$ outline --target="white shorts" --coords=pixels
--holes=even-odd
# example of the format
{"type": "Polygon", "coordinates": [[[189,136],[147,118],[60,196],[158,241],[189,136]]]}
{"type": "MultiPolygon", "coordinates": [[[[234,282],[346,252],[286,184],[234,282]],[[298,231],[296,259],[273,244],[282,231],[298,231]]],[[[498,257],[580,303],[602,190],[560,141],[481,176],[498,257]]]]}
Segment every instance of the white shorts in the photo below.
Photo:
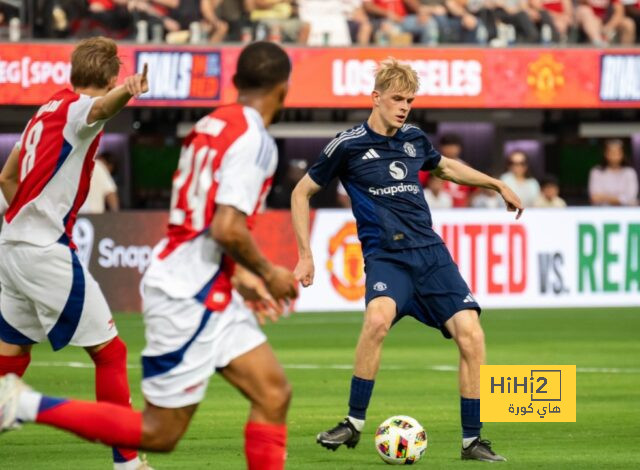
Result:
{"type": "Polygon", "coordinates": [[[143,288],[143,311],[145,326],[146,346],[142,353],[143,373],[142,390],[145,397],[150,403],[163,408],[178,408],[199,403],[204,397],[208,382],[216,369],[225,367],[234,359],[254,349],[266,341],[266,337],[259,326],[254,315],[244,304],[241,297],[235,292],[229,305],[222,312],[210,312],[196,298],[176,299],[167,296],[162,290],[148,286],[143,288]]]}
{"type": "Polygon", "coordinates": [[[5,242],[0,245],[0,282],[2,287],[0,295],[0,339],[11,344],[33,344],[49,340],[54,350],[58,350],[69,344],[84,347],[100,345],[118,335],[110,310],[98,284],[80,262],[74,251],[64,244],[57,243],[44,247],[23,243],[5,242]]]}

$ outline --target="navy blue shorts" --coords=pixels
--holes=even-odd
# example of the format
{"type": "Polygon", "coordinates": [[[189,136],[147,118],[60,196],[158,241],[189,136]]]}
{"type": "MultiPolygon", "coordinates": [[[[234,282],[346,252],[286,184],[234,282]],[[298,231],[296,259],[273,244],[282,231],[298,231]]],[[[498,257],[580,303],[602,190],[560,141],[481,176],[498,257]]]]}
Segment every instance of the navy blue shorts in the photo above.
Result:
{"type": "Polygon", "coordinates": [[[366,305],[374,298],[384,296],[392,298],[397,306],[397,314],[394,323],[408,315],[429,326],[439,329],[446,338],[452,338],[443,323],[459,311],[467,309],[476,310],[480,315],[481,309],[461,275],[448,250],[443,243],[425,247],[374,253],[365,259],[366,286],[366,305]]]}

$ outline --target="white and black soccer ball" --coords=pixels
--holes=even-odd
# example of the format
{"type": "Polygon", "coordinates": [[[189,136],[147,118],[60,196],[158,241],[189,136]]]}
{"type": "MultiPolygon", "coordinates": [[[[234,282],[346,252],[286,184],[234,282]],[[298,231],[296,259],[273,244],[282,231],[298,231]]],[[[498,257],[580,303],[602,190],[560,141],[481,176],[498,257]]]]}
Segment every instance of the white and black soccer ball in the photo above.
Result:
{"type": "Polygon", "coordinates": [[[395,465],[408,465],[413,464],[422,458],[427,448],[427,434],[424,428],[414,418],[407,416],[393,416],[384,421],[377,429],[375,436],[375,444],[377,452],[385,463],[395,465]]]}

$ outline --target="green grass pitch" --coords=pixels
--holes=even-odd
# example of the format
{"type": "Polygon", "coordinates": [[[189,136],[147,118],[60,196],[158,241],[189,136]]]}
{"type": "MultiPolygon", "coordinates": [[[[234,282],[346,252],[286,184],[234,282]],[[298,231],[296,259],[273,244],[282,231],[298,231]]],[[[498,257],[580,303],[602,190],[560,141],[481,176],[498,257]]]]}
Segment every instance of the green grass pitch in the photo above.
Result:
{"type": "MultiPolygon", "coordinates": [[[[460,461],[459,398],[456,373],[451,370],[457,363],[457,352],[453,343],[442,338],[439,332],[422,326],[412,319],[405,319],[393,328],[385,344],[382,365],[368,415],[368,424],[360,444],[355,450],[341,449],[334,453],[318,447],[314,437],[317,432],[335,424],[345,413],[353,353],[362,314],[339,314],[298,314],[265,328],[294,388],[294,396],[289,417],[289,448],[288,469],[369,469],[384,468],[373,447],[373,433],[377,424],[393,414],[408,414],[419,420],[428,431],[429,447],[419,467],[435,469],[477,468],[488,464],[460,461]]],[[[577,364],[577,423],[492,423],[485,425],[483,436],[493,441],[494,449],[510,459],[499,467],[533,469],[640,468],[640,311],[636,309],[552,309],[543,310],[486,311],[482,318],[487,337],[489,364],[577,364]]],[[[156,469],[243,469],[242,432],[248,405],[238,393],[219,378],[214,378],[189,430],[175,452],[170,455],[149,455],[150,462],[156,469]]],[[[49,428],[32,425],[0,436],[0,469],[110,469],[110,450],[49,428]]],[[[47,344],[35,347],[32,366],[25,377],[32,386],[48,394],[93,399],[93,371],[86,353],[71,347],[54,354],[47,344]]],[[[139,356],[143,343],[143,325],[138,315],[117,315],[116,320],[129,349],[130,377],[135,406],[141,406],[139,356]]]]}

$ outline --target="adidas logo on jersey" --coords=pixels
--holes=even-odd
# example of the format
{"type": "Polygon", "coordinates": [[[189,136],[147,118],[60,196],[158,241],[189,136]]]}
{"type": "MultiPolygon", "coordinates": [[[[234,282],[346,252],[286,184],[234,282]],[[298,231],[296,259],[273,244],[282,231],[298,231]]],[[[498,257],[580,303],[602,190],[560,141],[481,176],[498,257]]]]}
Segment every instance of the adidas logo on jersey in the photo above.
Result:
{"type": "Polygon", "coordinates": [[[369,149],[362,158],[364,160],[374,159],[378,159],[381,158],[379,154],[373,149],[369,149]]]}
{"type": "Polygon", "coordinates": [[[472,296],[470,292],[465,298],[463,301],[463,303],[475,303],[476,301],[473,296],[472,296]]]}

